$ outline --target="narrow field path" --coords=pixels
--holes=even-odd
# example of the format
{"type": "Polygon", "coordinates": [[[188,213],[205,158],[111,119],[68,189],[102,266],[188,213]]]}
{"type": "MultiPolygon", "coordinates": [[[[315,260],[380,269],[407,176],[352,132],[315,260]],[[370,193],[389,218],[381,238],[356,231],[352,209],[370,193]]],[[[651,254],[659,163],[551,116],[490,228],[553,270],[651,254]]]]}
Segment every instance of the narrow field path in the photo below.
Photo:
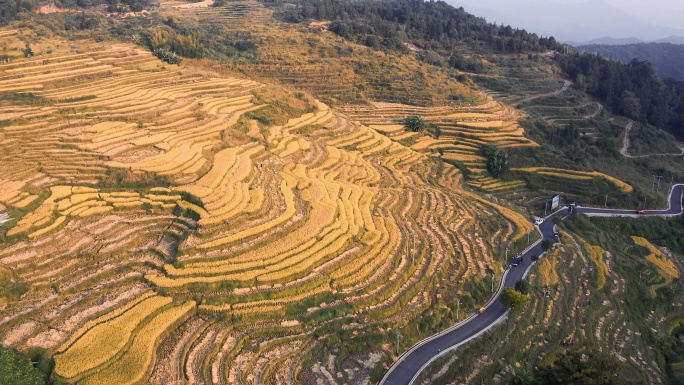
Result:
{"type": "Polygon", "coordinates": [[[634,122],[630,120],[625,127],[625,131],[623,139],[623,145],[620,151],[621,154],[626,157],[631,158],[632,156],[627,153],[630,145],[630,132],[633,126],[634,122]]]}
{"type": "Polygon", "coordinates": [[[546,97],[556,96],[568,90],[573,83],[569,80],[565,80],[562,88],[558,90],[551,92],[542,94],[538,94],[527,97],[515,103],[511,104],[511,106],[516,107],[521,104],[530,101],[546,97]]]}
{"type": "Polygon", "coordinates": [[[653,156],[684,156],[684,143],[676,141],[676,146],[680,149],[680,153],[659,153],[643,155],[632,155],[628,154],[628,150],[630,146],[630,132],[633,127],[634,123],[631,119],[625,127],[625,131],[623,139],[623,145],[620,151],[621,155],[627,158],[645,158],[653,156]]]}
{"type": "Polygon", "coordinates": [[[599,115],[603,111],[603,107],[600,103],[594,102],[590,102],[579,106],[563,107],[543,107],[549,109],[570,109],[568,108],[578,109],[586,107],[592,105],[598,106],[597,110],[587,115],[570,118],[562,118],[550,119],[542,117],[549,122],[564,121],[569,121],[588,120],[592,119],[599,115]]]}
{"type": "Polygon", "coordinates": [[[582,118],[587,119],[592,119],[598,116],[603,110],[603,105],[600,103],[595,102],[591,103],[587,103],[586,105],[592,104],[596,104],[598,107],[596,111],[588,115],[586,115],[582,118]]]}

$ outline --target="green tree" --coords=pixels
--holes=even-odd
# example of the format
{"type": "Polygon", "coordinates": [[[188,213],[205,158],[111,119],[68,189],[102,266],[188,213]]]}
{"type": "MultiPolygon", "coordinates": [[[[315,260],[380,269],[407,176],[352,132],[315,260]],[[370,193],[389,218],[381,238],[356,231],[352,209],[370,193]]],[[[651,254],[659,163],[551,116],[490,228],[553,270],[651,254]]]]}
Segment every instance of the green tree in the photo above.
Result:
{"type": "Polygon", "coordinates": [[[623,91],[619,100],[618,105],[619,112],[628,117],[632,119],[639,120],[641,113],[641,103],[639,99],[634,92],[628,91],[623,91]]]}
{"type": "Polygon", "coordinates": [[[34,367],[44,374],[46,378],[50,377],[55,365],[54,360],[50,356],[45,349],[37,347],[29,348],[26,354],[32,363],[33,363],[34,367]]]}
{"type": "Polygon", "coordinates": [[[527,296],[526,296],[518,291],[511,288],[505,288],[502,293],[500,297],[500,302],[506,307],[513,310],[522,310],[527,300],[527,296]]]}
{"type": "Polygon", "coordinates": [[[11,349],[4,348],[0,348],[0,384],[25,385],[42,385],[46,384],[44,374],[33,366],[31,362],[27,357],[20,354],[11,349]]]}
{"type": "Polygon", "coordinates": [[[488,170],[493,177],[498,178],[505,174],[510,168],[509,163],[509,155],[506,151],[500,150],[496,150],[490,154],[487,158],[487,166],[488,170]]]}
{"type": "Polygon", "coordinates": [[[549,239],[545,239],[542,243],[541,246],[543,251],[545,251],[545,252],[549,250],[553,247],[553,241],[549,239]]]}
{"type": "Polygon", "coordinates": [[[26,58],[34,56],[34,53],[31,47],[30,48],[30,43],[26,42],[25,45],[25,49],[22,50],[23,53],[26,58]]]}
{"type": "Polygon", "coordinates": [[[12,21],[16,19],[17,15],[17,4],[15,0],[0,0],[0,27],[8,24],[12,21]]]}
{"type": "Polygon", "coordinates": [[[619,373],[621,365],[616,359],[603,353],[595,354],[585,354],[581,352],[571,351],[559,355],[551,366],[539,368],[536,373],[536,377],[540,384],[569,385],[620,385],[625,383],[619,373]]]}
{"type": "Polygon", "coordinates": [[[526,295],[527,294],[528,294],[530,289],[530,285],[528,281],[526,280],[518,280],[520,281],[516,282],[515,289],[516,290],[521,293],[526,295]]]}
{"type": "Polygon", "coordinates": [[[425,127],[425,122],[423,118],[419,116],[412,116],[405,119],[405,126],[407,130],[414,132],[418,132],[422,131],[425,127]]]}
{"type": "Polygon", "coordinates": [[[518,368],[514,371],[513,378],[511,381],[511,385],[534,385],[538,384],[535,377],[533,372],[525,368],[518,368]]]}

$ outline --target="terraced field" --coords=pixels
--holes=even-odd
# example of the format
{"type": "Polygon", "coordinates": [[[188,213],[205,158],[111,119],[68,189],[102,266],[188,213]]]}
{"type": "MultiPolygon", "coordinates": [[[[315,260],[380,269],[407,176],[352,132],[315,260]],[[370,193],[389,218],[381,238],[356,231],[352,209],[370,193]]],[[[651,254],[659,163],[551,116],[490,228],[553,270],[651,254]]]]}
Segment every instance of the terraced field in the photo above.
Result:
{"type": "Polygon", "coordinates": [[[521,115],[515,110],[498,102],[491,98],[487,98],[486,103],[470,107],[440,107],[424,108],[392,103],[374,103],[370,106],[346,106],[341,109],[353,119],[369,125],[396,141],[408,145],[414,150],[440,159],[448,163],[465,166],[471,174],[468,184],[489,192],[501,192],[524,188],[526,183],[519,181],[505,182],[491,178],[486,170],[486,160],[481,154],[482,146],[489,145],[499,148],[524,147],[537,147],[536,143],[525,137],[524,129],[519,126],[517,122],[521,115]],[[426,122],[438,126],[441,133],[437,139],[416,133],[407,133],[403,125],[404,120],[411,116],[422,116],[426,122]]]}
{"type": "Polygon", "coordinates": [[[260,41],[257,57],[252,60],[231,61],[215,66],[222,70],[239,71],[263,82],[286,85],[295,89],[308,91],[316,97],[330,105],[365,102],[369,100],[425,106],[454,104],[454,97],[460,95],[474,101],[480,100],[483,96],[455,79],[444,69],[437,70],[406,55],[401,55],[352,44],[327,29],[329,22],[313,22],[307,25],[284,23],[274,17],[274,8],[253,0],[228,1],[223,7],[192,7],[183,9],[182,15],[175,7],[176,3],[163,3],[162,13],[191,19],[203,25],[220,25],[234,36],[249,36],[254,41],[260,41]]]}
{"type": "MultiPolygon", "coordinates": [[[[661,370],[659,352],[651,346],[649,334],[657,330],[664,330],[671,315],[665,309],[652,310],[646,318],[634,313],[641,285],[666,285],[683,267],[681,261],[668,252],[657,249],[642,238],[634,238],[635,244],[652,249],[654,262],[658,267],[643,270],[643,281],[637,272],[626,273],[626,269],[635,269],[634,249],[629,249],[629,254],[617,255],[606,251],[573,234],[564,232],[562,245],[545,257],[531,273],[529,299],[524,311],[516,313],[495,330],[455,353],[448,355],[432,366],[417,383],[428,384],[476,384],[489,381],[493,378],[505,379],[531,372],[533,368],[551,364],[557,356],[565,350],[600,351],[612,355],[624,365],[619,374],[627,381],[635,383],[662,384],[667,382],[661,370]],[[500,344],[502,338],[508,339],[508,344],[500,344]]],[[[674,300],[678,305],[682,300],[679,294],[674,300]]]]}
{"type": "MultiPolygon", "coordinates": [[[[325,21],[302,24],[279,23],[273,8],[248,0],[231,2],[219,7],[193,7],[184,9],[183,17],[193,18],[201,23],[218,23],[237,36],[250,36],[252,40],[265,43],[254,59],[229,62],[216,66],[217,71],[240,71],[264,82],[282,84],[296,89],[308,91],[320,100],[342,111],[352,119],[371,126],[396,141],[415,150],[469,170],[468,184],[482,191],[508,197],[529,193],[528,184],[520,179],[502,181],[491,177],[486,170],[486,161],[480,150],[485,143],[505,150],[538,146],[518,123],[520,119],[531,116],[544,118],[560,129],[571,123],[578,124],[583,134],[594,135],[597,129],[592,120],[603,112],[600,104],[589,102],[580,105],[572,98],[566,98],[571,83],[552,78],[553,70],[548,61],[541,58],[531,60],[525,55],[491,55],[492,60],[503,63],[494,75],[469,74],[473,80],[484,77],[494,81],[491,85],[496,90],[498,82],[518,82],[520,87],[504,92],[488,89],[488,83],[480,86],[488,93],[473,92],[472,83],[464,73],[442,66],[433,66],[413,59],[413,54],[402,55],[352,44],[328,29],[329,23],[325,21]],[[406,116],[422,116],[440,128],[441,134],[437,139],[405,132],[399,128],[406,116]],[[519,111],[505,103],[521,104],[519,111]]],[[[464,43],[459,51],[467,56],[474,55],[471,47],[464,43]]],[[[171,15],[176,15],[173,2],[162,8],[171,15]]]]}
{"type": "Polygon", "coordinates": [[[563,169],[544,167],[532,167],[530,168],[515,168],[511,169],[511,172],[527,173],[533,173],[549,179],[558,179],[580,183],[594,180],[594,178],[598,178],[606,180],[624,193],[628,193],[633,191],[633,187],[626,183],[618,179],[599,172],[576,171],[563,169]]]}
{"type": "MultiPolygon", "coordinates": [[[[77,41],[51,53],[0,65],[0,92],[13,97],[2,108],[0,131],[0,203],[7,216],[0,217],[0,260],[6,285],[17,289],[4,297],[0,317],[1,344],[21,349],[40,347],[55,355],[57,376],[81,383],[155,384],[188,383],[314,383],[320,378],[343,382],[363,380],[395,357],[389,329],[417,323],[436,306],[445,306],[490,274],[502,272],[502,245],[523,237],[533,228],[528,218],[462,189],[460,171],[449,164],[429,156],[440,144],[412,148],[384,133],[386,120],[363,122],[361,109],[334,109],[315,99],[241,77],[214,74],[199,62],[179,67],[165,64],[130,45],[101,46],[77,41]],[[266,94],[293,103],[283,124],[259,123],[259,116],[279,107],[266,94]]],[[[492,101],[469,111],[447,109],[434,114],[434,121],[454,130],[453,138],[505,145],[533,145],[512,122],[513,112],[492,101]],[[497,113],[501,124],[477,116],[497,113]],[[467,123],[449,126],[449,118],[467,123]],[[456,135],[461,128],[471,134],[456,135]]],[[[461,318],[488,298],[475,295],[461,308],[461,318]]],[[[429,328],[406,334],[406,346],[432,332],[429,328]]],[[[442,323],[457,322],[450,314],[442,323]]]]}

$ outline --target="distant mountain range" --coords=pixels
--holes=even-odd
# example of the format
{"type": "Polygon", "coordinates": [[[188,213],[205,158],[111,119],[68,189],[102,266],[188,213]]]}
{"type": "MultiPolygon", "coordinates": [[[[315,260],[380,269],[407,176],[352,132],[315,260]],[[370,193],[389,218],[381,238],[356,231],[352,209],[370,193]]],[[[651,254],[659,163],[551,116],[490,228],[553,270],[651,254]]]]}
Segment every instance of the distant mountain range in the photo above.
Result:
{"type": "Polygon", "coordinates": [[[684,45],[680,45],[668,43],[640,43],[636,44],[616,45],[582,45],[577,47],[579,50],[587,52],[597,52],[607,57],[627,63],[635,58],[648,61],[652,63],[655,73],[660,77],[664,79],[671,78],[684,81],[684,45]]]}
{"type": "Polygon", "coordinates": [[[646,41],[636,38],[622,38],[604,37],[588,41],[580,42],[572,42],[570,41],[566,43],[576,46],[599,45],[626,45],[630,44],[651,43],[668,43],[673,44],[684,45],[684,37],[674,36],[670,36],[668,37],[652,41],[646,41]]]}
{"type": "Polygon", "coordinates": [[[610,5],[603,0],[592,0],[577,4],[562,4],[546,0],[520,0],[503,5],[500,0],[445,0],[451,5],[464,7],[467,12],[484,17],[489,21],[524,29],[545,36],[554,36],[557,40],[574,44],[626,44],[644,42],[668,42],[676,44],[684,44],[684,30],[658,26],[610,5]]]}

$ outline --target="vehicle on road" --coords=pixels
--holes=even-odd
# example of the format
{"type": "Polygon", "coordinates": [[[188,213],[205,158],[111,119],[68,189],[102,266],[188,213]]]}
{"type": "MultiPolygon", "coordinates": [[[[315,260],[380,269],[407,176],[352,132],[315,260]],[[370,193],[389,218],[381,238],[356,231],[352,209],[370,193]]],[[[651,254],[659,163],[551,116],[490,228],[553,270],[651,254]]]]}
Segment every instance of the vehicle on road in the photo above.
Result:
{"type": "Polygon", "coordinates": [[[544,219],[542,218],[537,218],[534,223],[536,224],[534,225],[541,225],[544,221],[544,219]]]}
{"type": "MultiPolygon", "coordinates": [[[[456,328],[444,331],[419,344],[401,360],[397,361],[387,372],[380,383],[381,385],[398,384],[405,385],[410,384],[419,376],[421,371],[440,356],[434,352],[438,346],[447,349],[455,349],[467,341],[479,335],[503,319],[508,309],[497,304],[490,309],[481,308],[476,311],[477,315],[487,311],[489,317],[475,317],[471,322],[465,323],[456,328]]],[[[619,217],[629,213],[633,215],[650,215],[664,217],[681,215],[684,210],[684,184],[680,184],[671,189],[668,198],[671,208],[667,210],[655,211],[648,211],[631,209],[615,210],[596,208],[591,208],[569,205],[567,211],[563,210],[553,213],[551,217],[564,219],[569,217],[575,212],[595,216],[619,217]]],[[[513,269],[509,264],[510,272],[506,277],[503,287],[512,287],[519,279],[524,269],[513,269]]],[[[553,241],[558,232],[555,228],[552,232],[545,225],[541,241],[553,241]]],[[[527,251],[532,263],[537,262],[541,257],[539,248],[535,247],[527,251]]],[[[543,293],[544,297],[552,297],[550,287],[545,287],[543,293]]],[[[590,299],[592,294],[590,290],[585,290],[584,295],[590,299]]],[[[564,234],[559,234],[561,238],[564,234]]]]}
{"type": "Polygon", "coordinates": [[[515,258],[510,265],[514,267],[519,265],[523,262],[523,258],[521,257],[517,257],[519,258],[515,258]]]}

